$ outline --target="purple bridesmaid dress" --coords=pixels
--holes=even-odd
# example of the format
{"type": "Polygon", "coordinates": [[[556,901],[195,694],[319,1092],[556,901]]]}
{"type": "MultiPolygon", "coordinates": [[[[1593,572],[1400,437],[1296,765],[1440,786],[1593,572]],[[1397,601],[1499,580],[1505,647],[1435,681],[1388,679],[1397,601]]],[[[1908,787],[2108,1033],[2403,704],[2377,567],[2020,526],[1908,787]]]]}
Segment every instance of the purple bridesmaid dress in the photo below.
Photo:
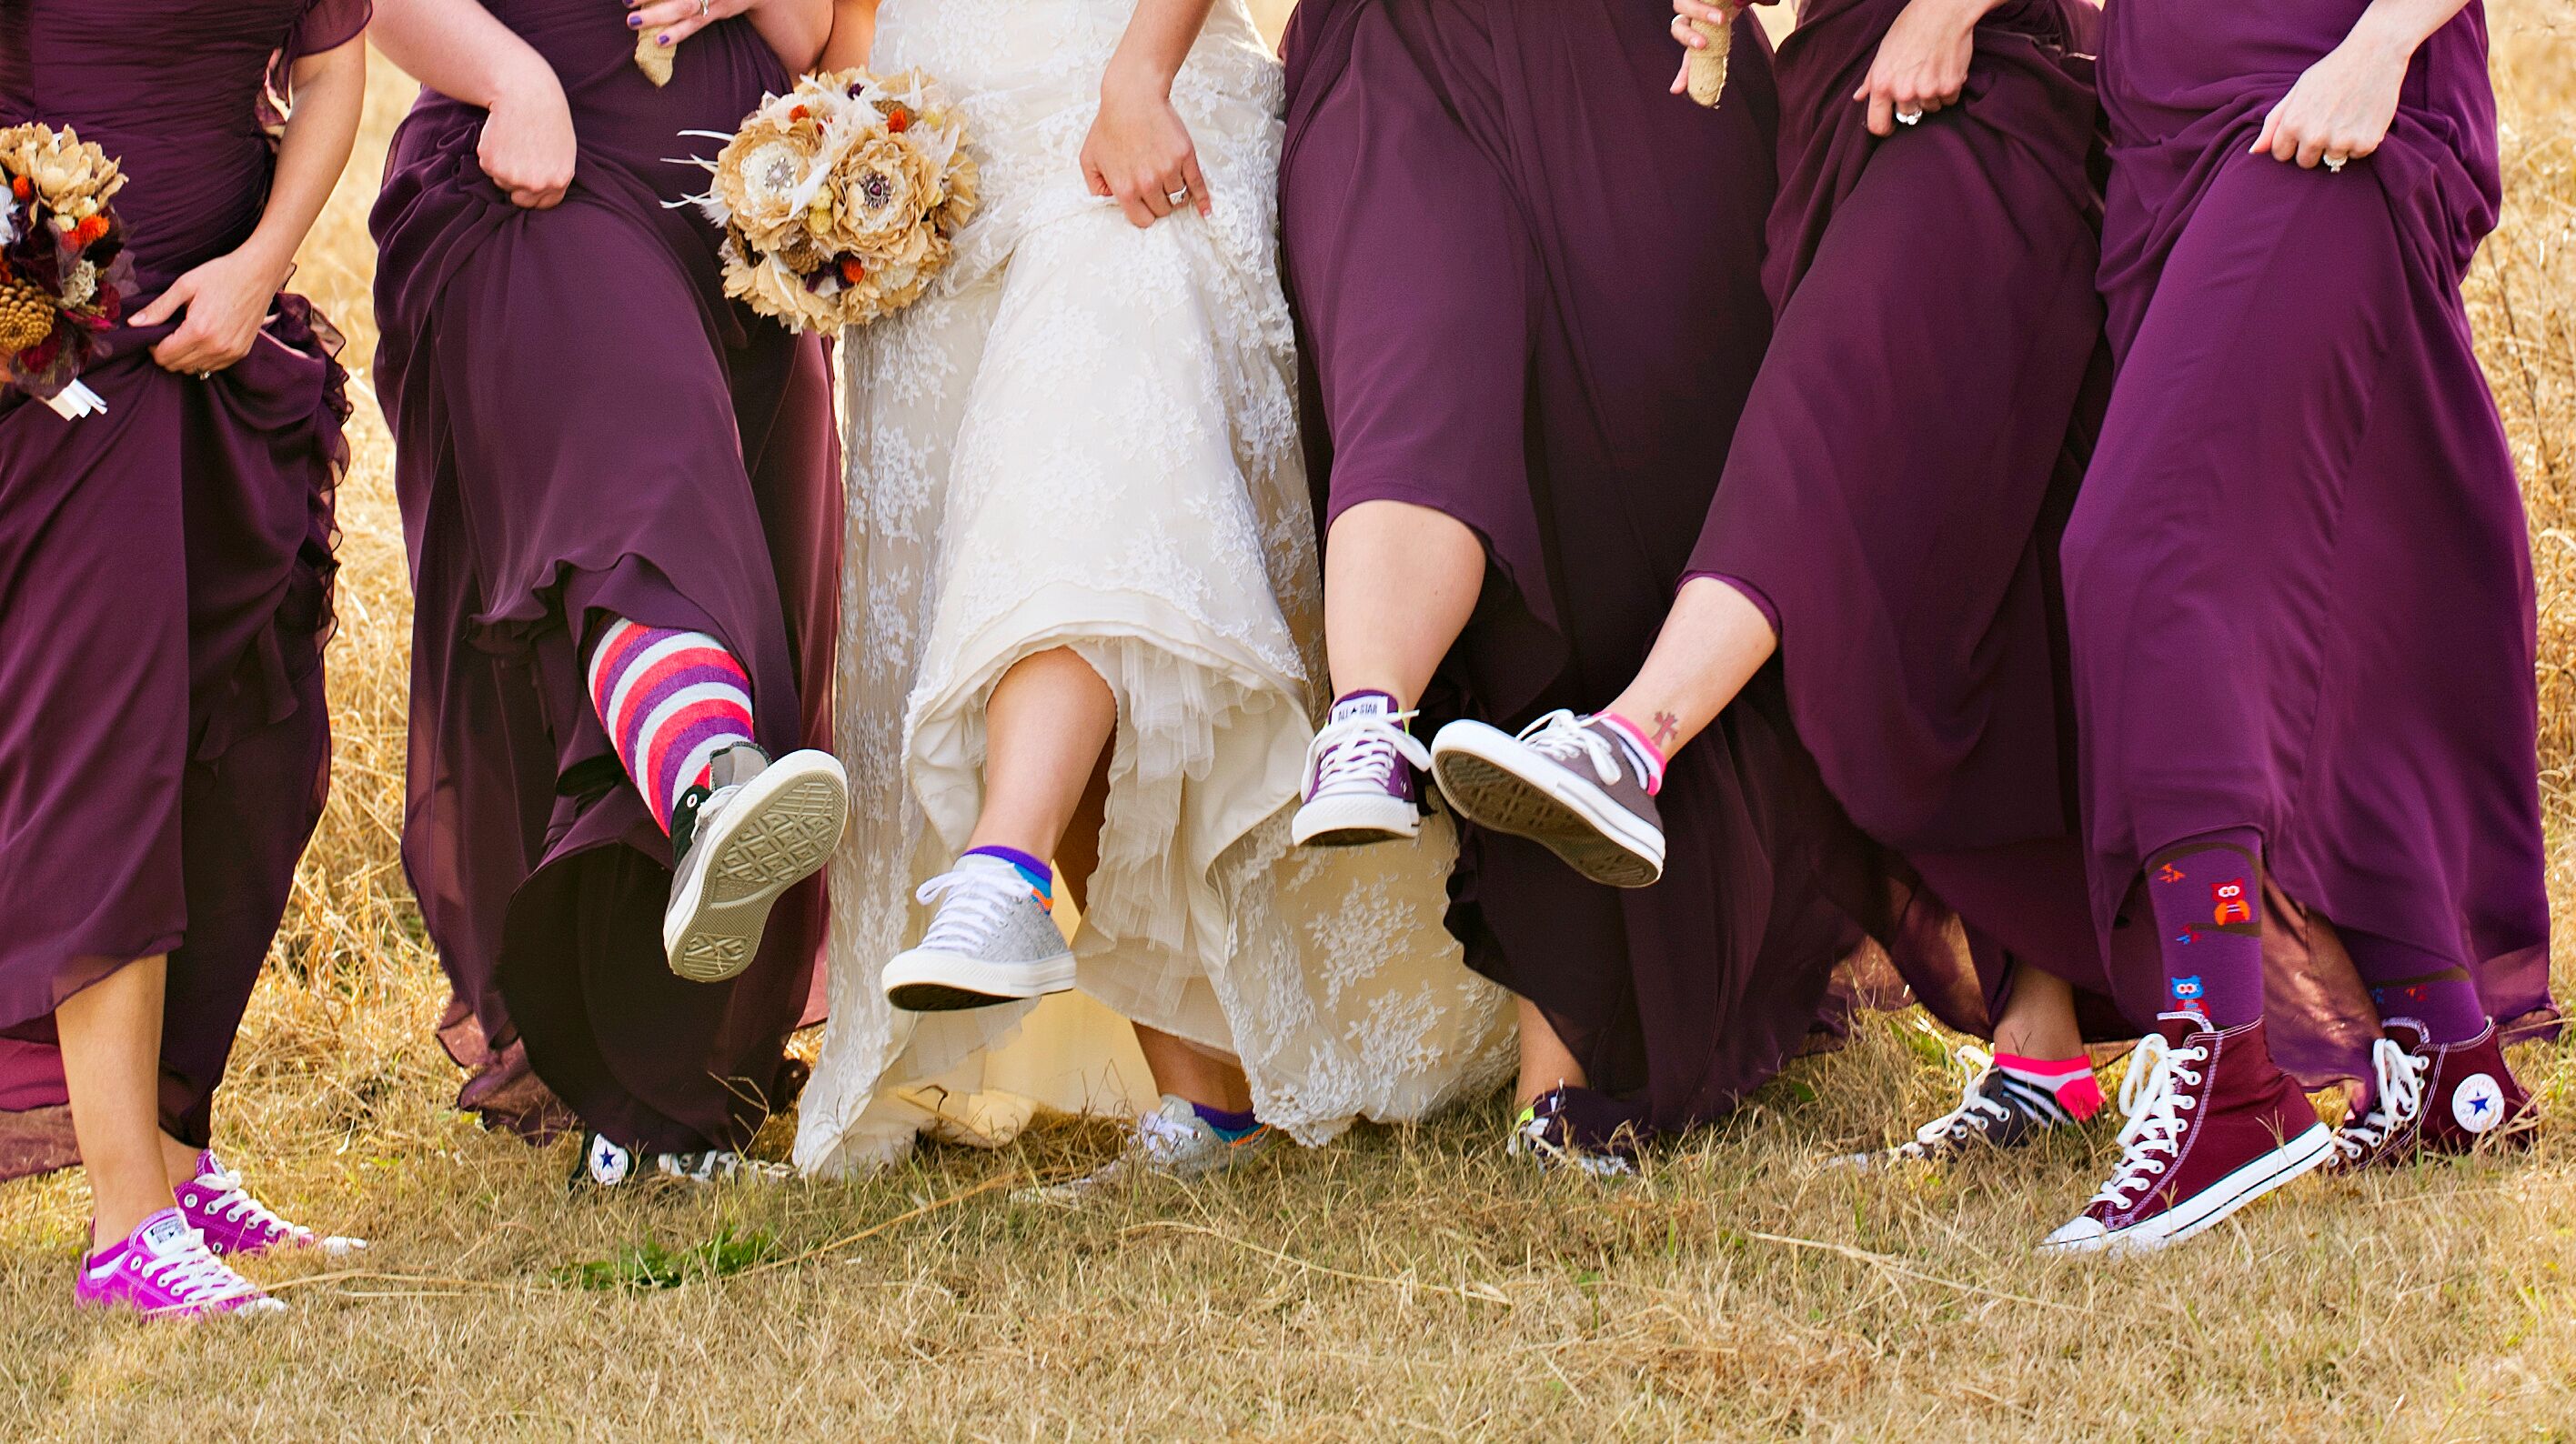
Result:
{"type": "MultiPolygon", "coordinates": [[[[1281,176],[1285,267],[1302,334],[1311,468],[1325,521],[1363,500],[1404,500],[1458,517],[1484,541],[1489,564],[1482,602],[1423,705],[1432,722],[1462,714],[1513,727],[1552,707],[1595,707],[1630,677],[1651,644],[1689,557],[1771,323],[1760,279],[1775,116],[1767,42],[1752,18],[1740,19],[1727,102],[1712,114],[1664,91],[1678,61],[1663,0],[1304,0],[1286,36],[1290,116],[1281,176]]],[[[1466,828],[1448,918],[1475,968],[1544,1009],[1597,1088],[1622,1100],[1648,1134],[1720,1115],[1841,1014],[1835,966],[1860,940],[1852,920],[1826,900],[1818,870],[1848,837],[1765,681],[1677,760],[1664,785],[1670,852],[1660,885],[1623,891],[1585,881],[1535,842],[1466,828]]]]}
{"type": "MultiPolygon", "coordinates": [[[[0,393],[0,919],[0,1178],[77,1163],[50,1016],[60,1000],[136,958],[168,953],[161,1100],[163,1127],[186,1143],[206,1144],[213,1095],[326,793],[330,750],[321,655],[331,625],[332,491],[345,463],[343,373],[331,356],[338,338],[298,296],[282,295],[248,356],[207,380],[161,370],[148,351],[176,327],[116,328],[82,377],[109,409],[73,422],[13,391],[0,393]]],[[[271,66],[345,43],[365,27],[368,0],[13,0],[0,7],[0,124],[70,125],[118,159],[131,180],[114,202],[128,223],[139,286],[130,315],[188,269],[238,248],[262,216],[274,163],[260,108],[271,66]]]]}
{"type": "MultiPolygon", "coordinates": [[[[2460,285],[2478,242],[2494,225],[2501,191],[2483,9],[2475,0],[2418,51],[2384,146],[2334,174],[2246,154],[2268,110],[2352,29],[2367,0],[2112,0],[2103,47],[2102,94],[2113,143],[2101,282],[2120,371],[2095,459],[2064,541],[2095,917],[2106,932],[2147,913],[2131,896],[2144,858],[2190,835],[2249,825],[2263,832],[2271,876],[2318,965],[2267,971],[2267,1005],[2343,1003],[2360,1017],[2335,1048],[2278,1060],[2296,1073],[2361,1075],[2375,1024],[2324,918],[2468,968],[2490,1013],[2507,1028],[2556,1016],[2547,988],[2549,922],[2537,788],[2534,593],[2525,522],[2504,434],[2474,355],[2460,285]]],[[[2119,978],[2141,1000],[2161,992],[2152,962],[2119,978]]]]}
{"type": "Polygon", "coordinates": [[[840,496],[822,346],[758,319],[722,296],[713,232],[693,210],[665,205],[705,186],[703,170],[670,158],[713,154],[717,142],[682,131],[728,132],[788,75],[746,20],[724,20],[684,44],[670,86],[657,90],[634,68],[623,10],[607,0],[491,0],[488,9],[548,59],[567,92],[580,148],[574,187],[557,209],[519,210],[486,178],[475,157],[484,112],[426,91],[396,137],[375,214],[381,393],[397,439],[397,472],[417,601],[404,862],[457,995],[442,1035],[471,1076],[460,1104],[535,1134],[564,1124],[564,1107],[621,1144],[654,1151],[740,1146],[790,1090],[783,1042],[805,1017],[823,917],[818,882],[781,902],[755,964],[726,985],[683,982],[664,964],[659,929],[668,889],[668,847],[612,752],[582,684],[578,631],[598,612],[715,635],[752,675],[758,739],[772,754],[825,745],[840,496]]]}
{"type": "Polygon", "coordinates": [[[2137,1035],[2115,1005],[2086,907],[2072,783],[2074,744],[2055,550],[2110,383],[2095,281],[2100,213],[2091,42],[2097,15],[2079,0],[2007,0],[1981,21],[1961,102],[1877,138],[1853,98],[1907,0],[1809,0],[1774,63],[1781,100],[1780,194],[1771,214],[1764,278],[1778,320],[1689,568],[1740,580],[1774,614],[1789,710],[1830,791],[1877,846],[1835,882],[1933,1012],[1955,1028],[1988,1035],[2014,958],[2077,983],[2088,1031],[2107,1038],[2137,1035]],[[1948,942],[1950,915],[1965,923],[1966,958],[1948,942]]]}

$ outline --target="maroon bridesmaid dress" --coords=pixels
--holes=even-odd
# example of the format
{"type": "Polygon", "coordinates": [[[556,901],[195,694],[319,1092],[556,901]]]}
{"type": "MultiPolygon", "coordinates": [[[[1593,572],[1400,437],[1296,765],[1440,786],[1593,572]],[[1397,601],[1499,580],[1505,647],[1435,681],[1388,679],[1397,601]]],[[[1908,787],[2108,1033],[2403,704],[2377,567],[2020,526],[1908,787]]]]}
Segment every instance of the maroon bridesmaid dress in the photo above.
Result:
{"type": "MultiPolygon", "coordinates": [[[[106,402],[107,412],[71,422],[15,391],[0,392],[0,919],[0,1178],[77,1162],[50,1015],[63,998],[137,958],[168,954],[161,1090],[162,1126],[188,1144],[206,1145],[213,1095],[326,793],[331,748],[321,660],[332,616],[333,488],[345,464],[343,373],[331,356],[338,338],[301,298],[283,293],[248,356],[205,380],[160,369],[148,352],[176,326],[114,329],[80,379],[106,402]]],[[[10,0],[0,6],[0,124],[68,125],[118,159],[130,180],[117,199],[139,276],[130,316],[186,270],[238,248],[258,225],[275,161],[260,109],[272,67],[349,42],[368,21],[368,0],[10,0]]]]}
{"type": "Polygon", "coordinates": [[[713,231],[693,209],[668,204],[702,188],[716,141],[682,132],[728,132],[789,75],[746,20],[724,20],[684,43],[667,89],[635,70],[623,10],[603,0],[490,0],[488,8],[551,63],[568,96],[580,148],[574,184],[560,207],[515,208],[476,162],[483,111],[426,91],[396,136],[376,210],[380,391],[397,440],[397,474],[417,599],[404,861],[456,994],[443,1037],[471,1074],[460,1103],[535,1134],[565,1124],[564,1107],[620,1144],[650,1151],[738,1147],[790,1090],[783,1043],[805,1016],[823,919],[819,881],[781,901],[755,964],[728,984],[683,982],[664,963],[659,929],[668,889],[668,846],[612,752],[582,684],[579,632],[599,612],[718,637],[751,673],[759,742],[773,754],[825,745],[839,526],[838,468],[824,351],[723,298],[713,231]]]}
{"type": "MultiPolygon", "coordinates": [[[[2502,198],[2484,11],[2475,0],[2418,49],[2384,145],[2335,174],[2247,153],[2268,111],[2353,29],[2368,0],[2113,0],[2102,49],[2102,95],[2112,142],[2101,284],[2119,371],[2096,457],[2064,541],[2094,915],[2107,934],[2148,913],[2132,896],[2144,858],[2195,834],[2250,825],[2263,833],[2282,928],[2314,965],[2267,968],[2267,1014],[2342,1012],[2351,1024],[2293,1055],[2273,1028],[2277,1061],[2301,1077],[2362,1076],[2377,1024],[2327,920],[2463,966],[2506,1033],[2555,1018],[2548,987],[2549,925],[2537,775],[2534,590],[2526,523],[2503,430],[2472,348],[2461,282],[2502,198]]],[[[2144,1000],[2161,995],[2152,960],[2119,979],[2144,1000]]]]}
{"type": "MultiPolygon", "coordinates": [[[[1689,557],[1771,325],[1760,280],[1776,112],[1767,42],[1751,17],[1740,18],[1729,94],[1714,113],[1665,91],[1678,62],[1665,0],[1303,0],[1286,36],[1290,116],[1281,176],[1285,271],[1302,332],[1311,471],[1325,522],[1364,500],[1403,500],[1457,517],[1484,541],[1489,566],[1481,604],[1423,702],[1428,725],[1459,715],[1516,728],[1548,709],[1596,707],[1629,679],[1652,644],[1689,557]]],[[[1662,795],[1670,842],[1664,881],[1636,891],[1587,882],[1537,843],[1466,827],[1448,921],[1475,968],[1543,1008],[1600,1093],[1614,1097],[1642,1134],[1675,1130],[1722,1114],[1843,1013],[1835,966],[1860,940],[1851,919],[1827,901],[1818,871],[1849,835],[1790,730],[1772,677],[1675,760],[1662,795]]]]}

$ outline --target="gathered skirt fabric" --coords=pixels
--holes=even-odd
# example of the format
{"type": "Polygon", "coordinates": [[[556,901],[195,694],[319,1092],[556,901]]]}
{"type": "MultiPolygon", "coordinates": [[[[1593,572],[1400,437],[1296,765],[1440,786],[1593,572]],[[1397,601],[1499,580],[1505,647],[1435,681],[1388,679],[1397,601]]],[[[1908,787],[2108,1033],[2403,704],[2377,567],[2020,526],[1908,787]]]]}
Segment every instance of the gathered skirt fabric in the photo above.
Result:
{"type": "Polygon", "coordinates": [[[580,149],[573,189],[556,209],[520,211],[485,178],[474,155],[483,112],[427,92],[397,134],[376,211],[381,392],[397,437],[397,474],[416,595],[406,868],[460,1003],[444,1032],[470,1077],[464,1098],[496,1120],[538,1132],[574,1116],[622,1143],[653,1150],[738,1146],[786,1096],[785,1038],[806,1016],[822,913],[817,883],[782,898],[754,963],[729,983],[693,984],[671,974],[659,943],[670,853],[598,723],[582,681],[582,631],[604,613],[714,635],[751,675],[757,739],[772,755],[825,741],[838,497],[828,369],[820,348],[724,299],[711,227],[675,202],[705,182],[687,156],[712,153],[717,141],[682,132],[726,132],[788,77],[747,21],[722,21],[685,44],[667,89],[636,72],[625,35],[580,0],[497,0],[491,9],[551,62],[570,99],[580,149]]]}

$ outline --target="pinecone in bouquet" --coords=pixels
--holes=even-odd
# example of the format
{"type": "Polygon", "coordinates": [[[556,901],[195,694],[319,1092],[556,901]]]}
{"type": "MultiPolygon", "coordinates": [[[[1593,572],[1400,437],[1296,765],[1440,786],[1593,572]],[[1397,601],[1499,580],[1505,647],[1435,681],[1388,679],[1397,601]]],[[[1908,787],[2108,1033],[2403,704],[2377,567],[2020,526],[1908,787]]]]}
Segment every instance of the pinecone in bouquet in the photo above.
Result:
{"type": "Polygon", "coordinates": [[[110,202],[126,181],[118,166],[94,143],[82,142],[73,130],[26,124],[0,129],[0,302],[0,385],[27,392],[71,417],[103,409],[103,402],[76,378],[96,350],[96,336],[116,323],[134,286],[132,261],[126,253],[124,229],[110,202]]]}
{"type": "Polygon", "coordinates": [[[801,329],[823,331],[867,324],[917,301],[952,257],[954,240],[977,206],[977,168],[964,146],[965,124],[927,77],[915,71],[881,77],[854,70],[807,77],[786,94],[770,98],[743,123],[708,167],[713,183],[697,203],[725,233],[721,250],[726,291],[760,313],[801,329]]]}
{"type": "Polygon", "coordinates": [[[1741,6],[1721,5],[1727,17],[1725,24],[1695,19],[1691,21],[1692,27],[1710,43],[1704,48],[1692,48],[1687,55],[1687,88],[1690,98],[1699,105],[1713,108],[1720,102],[1727,76],[1732,33],[1732,22],[1741,6]]]}

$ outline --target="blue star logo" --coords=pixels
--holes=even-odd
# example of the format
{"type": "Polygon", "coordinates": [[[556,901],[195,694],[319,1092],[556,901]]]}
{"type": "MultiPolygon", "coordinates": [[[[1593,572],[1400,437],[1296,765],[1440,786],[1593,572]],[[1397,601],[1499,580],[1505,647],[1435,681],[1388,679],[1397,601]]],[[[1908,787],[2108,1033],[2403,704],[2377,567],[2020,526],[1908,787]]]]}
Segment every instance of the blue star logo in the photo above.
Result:
{"type": "Polygon", "coordinates": [[[2480,1096],[2470,1100],[2470,1107],[2473,1113],[2483,1114],[2491,1107],[2494,1101],[2491,1097],[2480,1096]]]}

